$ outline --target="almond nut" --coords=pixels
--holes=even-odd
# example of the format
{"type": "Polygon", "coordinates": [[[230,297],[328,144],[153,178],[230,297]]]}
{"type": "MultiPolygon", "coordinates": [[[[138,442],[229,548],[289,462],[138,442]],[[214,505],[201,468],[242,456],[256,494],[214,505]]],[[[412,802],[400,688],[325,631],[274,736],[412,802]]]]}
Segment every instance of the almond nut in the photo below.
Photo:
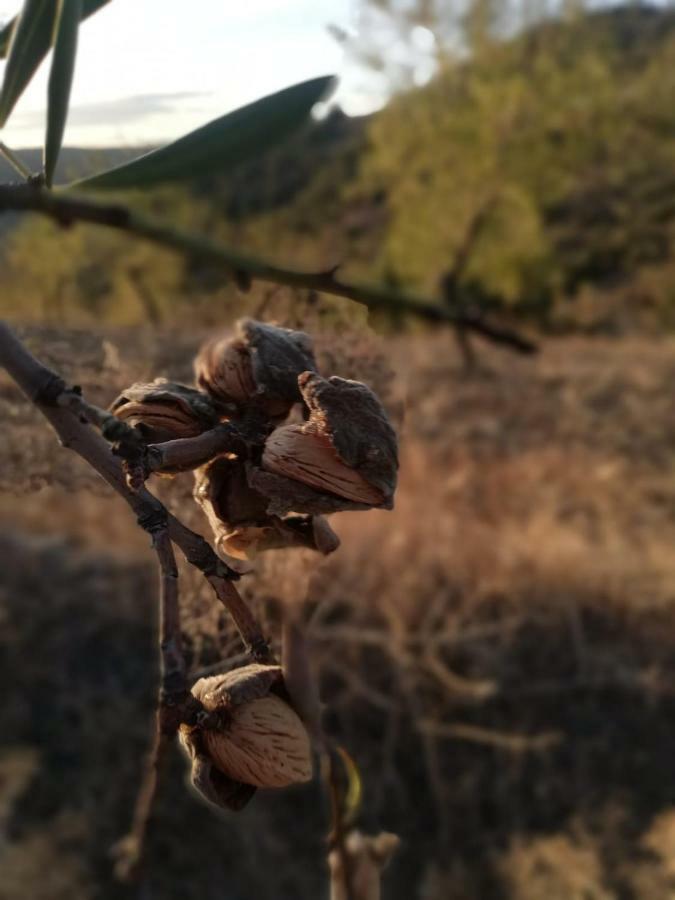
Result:
{"type": "Polygon", "coordinates": [[[207,799],[230,808],[241,808],[250,797],[242,788],[281,787],[310,780],[312,776],[312,756],[309,736],[300,718],[287,701],[281,667],[272,665],[251,664],[220,675],[199,679],[192,688],[192,694],[201,704],[204,714],[197,725],[182,725],[180,731],[181,741],[192,759],[192,782],[207,799]]]}
{"type": "Polygon", "coordinates": [[[220,400],[240,406],[253,401],[272,419],[284,419],[293,405],[301,400],[297,379],[301,372],[315,369],[310,337],[303,333],[246,319],[237,321],[234,333],[217,337],[202,347],[195,361],[195,374],[198,385],[220,400]]]}
{"type": "Polygon", "coordinates": [[[248,401],[256,393],[256,388],[251,364],[250,353],[243,341],[224,336],[208,343],[202,348],[195,361],[195,372],[197,385],[223,400],[240,405],[248,401]]]}
{"type": "Polygon", "coordinates": [[[161,442],[178,438],[195,437],[216,424],[220,418],[209,396],[186,386],[159,379],[149,384],[138,383],[129,387],[112,403],[110,408],[114,415],[139,429],[148,442],[161,442]]]}
{"type": "Polygon", "coordinates": [[[377,507],[383,503],[384,497],[381,491],[367,482],[357,470],[345,464],[338,456],[328,436],[304,430],[304,426],[290,425],[278,428],[267,438],[262,458],[262,469],[309,485],[323,492],[334,494],[360,504],[377,507]]]}
{"type": "Polygon", "coordinates": [[[260,787],[283,787],[312,780],[311,748],[308,735],[300,719],[287,703],[275,695],[269,696],[246,703],[234,709],[228,727],[221,732],[205,730],[203,736],[205,746],[215,766],[233,780],[260,787]]]}

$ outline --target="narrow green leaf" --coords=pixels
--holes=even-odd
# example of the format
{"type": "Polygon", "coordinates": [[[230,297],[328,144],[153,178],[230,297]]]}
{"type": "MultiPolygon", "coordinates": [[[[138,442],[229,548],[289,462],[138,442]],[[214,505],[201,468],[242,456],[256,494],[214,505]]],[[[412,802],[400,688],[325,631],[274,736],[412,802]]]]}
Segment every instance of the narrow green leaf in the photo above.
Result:
{"type": "Polygon", "coordinates": [[[54,47],[48,86],[47,126],[44,151],[44,170],[46,185],[51,188],[55,169],[62,143],[67,116],[77,48],[78,31],[82,13],[82,0],[59,0],[57,19],[54,36],[54,47]]]}
{"type": "Polygon", "coordinates": [[[50,47],[57,4],[51,0],[47,3],[42,0],[25,0],[23,7],[11,39],[0,97],[0,129],[4,126],[15,104],[37,69],[44,55],[41,51],[42,46],[50,47]]]}
{"type": "Polygon", "coordinates": [[[187,179],[220,170],[230,169],[245,160],[249,160],[279,142],[305,121],[313,106],[327,94],[334,82],[333,77],[321,77],[290,87],[216,119],[170,144],[135,159],[128,163],[77,182],[72,187],[108,190],[145,187],[165,182],[187,179]]]}
{"type": "MultiPolygon", "coordinates": [[[[11,40],[13,30],[18,20],[18,16],[16,16],[0,29],[0,59],[6,57],[11,40]]],[[[83,8],[81,19],[84,20],[104,6],[111,0],[83,0],[82,4],[83,8]]],[[[44,44],[41,50],[41,57],[43,59],[49,49],[50,43],[48,39],[44,44]]],[[[45,6],[52,6],[52,0],[45,0],[45,6]]]]}

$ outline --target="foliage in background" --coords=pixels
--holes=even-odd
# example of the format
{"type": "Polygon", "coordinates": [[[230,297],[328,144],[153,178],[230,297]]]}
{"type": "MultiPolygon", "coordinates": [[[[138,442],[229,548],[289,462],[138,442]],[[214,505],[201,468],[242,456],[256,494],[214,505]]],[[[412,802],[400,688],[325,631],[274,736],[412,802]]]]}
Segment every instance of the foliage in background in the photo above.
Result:
{"type": "MultiPolygon", "coordinates": [[[[675,215],[675,15],[669,8],[625,7],[590,13],[564,7],[558,20],[521,12],[520,27],[504,2],[476,0],[461,21],[450,3],[401,3],[364,0],[364,13],[377,14],[378,30],[365,30],[353,52],[379,70],[398,91],[382,113],[353,121],[336,111],[277,148],[225,175],[205,177],[187,187],[161,188],[132,199],[146,210],[168,212],[175,222],[256,252],[265,251],[300,266],[331,266],[347,259],[354,275],[374,272],[395,285],[435,292],[444,278],[454,278],[461,302],[535,317],[541,323],[579,327],[672,326],[675,308],[673,242],[675,215]],[[398,36],[400,58],[409,62],[395,67],[376,41],[383,33],[398,36]],[[414,83],[432,65],[437,73],[421,87],[414,83]],[[410,50],[426,34],[426,55],[410,50]]],[[[186,315],[208,322],[213,303],[237,312],[243,302],[219,275],[151,248],[130,247],[115,235],[98,235],[87,229],[57,235],[52,225],[30,220],[10,232],[1,263],[10,273],[1,307],[48,319],[135,321],[180,321],[186,315]]]]}

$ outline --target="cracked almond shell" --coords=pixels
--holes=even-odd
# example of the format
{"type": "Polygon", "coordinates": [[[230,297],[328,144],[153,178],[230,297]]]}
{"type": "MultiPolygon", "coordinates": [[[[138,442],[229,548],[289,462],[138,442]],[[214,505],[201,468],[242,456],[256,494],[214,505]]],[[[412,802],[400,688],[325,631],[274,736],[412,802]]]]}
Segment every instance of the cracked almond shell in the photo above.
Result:
{"type": "Polygon", "coordinates": [[[234,332],[217,337],[203,345],[195,361],[195,375],[198,385],[220,400],[241,406],[254,400],[271,418],[285,418],[293,404],[302,400],[296,379],[303,371],[316,369],[311,339],[304,333],[263,323],[250,319],[242,319],[236,323],[234,332]]]}
{"type": "Polygon", "coordinates": [[[111,413],[139,429],[148,442],[161,442],[179,438],[194,437],[217,424],[219,417],[212,401],[206,394],[189,387],[161,379],[149,383],[135,383],[122,392],[110,406],[111,413]]]}
{"type": "Polygon", "coordinates": [[[192,692],[207,712],[221,714],[219,727],[182,727],[181,739],[193,759],[193,782],[211,800],[225,785],[227,797],[237,797],[236,785],[271,788],[306,782],[312,778],[312,759],[309,735],[298,715],[280,694],[284,692],[281,667],[252,664],[225,674],[201,679],[193,686],[192,692]]]}
{"type": "Polygon", "coordinates": [[[341,509],[391,508],[396,485],[398,463],[396,435],[378,398],[366,385],[334,376],[326,380],[316,373],[307,371],[298,377],[298,384],[310,412],[309,420],[304,425],[285,425],[274,430],[266,440],[260,468],[248,467],[249,484],[270,499],[269,511],[280,515],[289,510],[313,514],[337,511],[341,509]]]}

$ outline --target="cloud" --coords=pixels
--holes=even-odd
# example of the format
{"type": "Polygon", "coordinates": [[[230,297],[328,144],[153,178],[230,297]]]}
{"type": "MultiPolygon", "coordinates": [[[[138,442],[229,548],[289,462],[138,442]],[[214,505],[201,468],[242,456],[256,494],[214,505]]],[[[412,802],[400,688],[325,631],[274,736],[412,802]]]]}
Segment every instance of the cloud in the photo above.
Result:
{"type": "MultiPolygon", "coordinates": [[[[194,103],[188,102],[209,97],[211,92],[188,91],[184,92],[143,94],[103,101],[96,103],[78,104],[71,106],[68,116],[68,126],[93,127],[104,125],[110,127],[131,125],[152,116],[172,114],[179,110],[185,111],[186,105],[194,107],[194,103]]],[[[45,110],[30,110],[25,112],[18,111],[13,118],[13,125],[21,129],[40,128],[44,125],[45,110]]]]}

